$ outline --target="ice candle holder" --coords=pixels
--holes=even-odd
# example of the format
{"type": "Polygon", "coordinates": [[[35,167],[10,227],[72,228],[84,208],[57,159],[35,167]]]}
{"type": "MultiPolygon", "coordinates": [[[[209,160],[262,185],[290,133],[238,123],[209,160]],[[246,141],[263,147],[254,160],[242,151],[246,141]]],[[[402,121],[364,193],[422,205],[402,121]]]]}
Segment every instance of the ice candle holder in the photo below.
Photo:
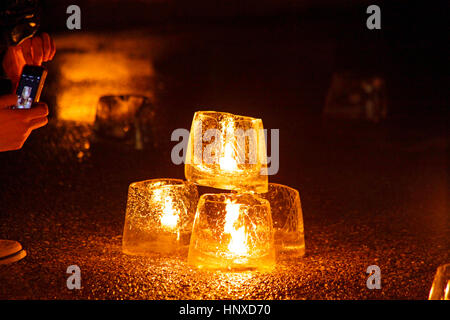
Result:
{"type": "Polygon", "coordinates": [[[128,144],[134,144],[135,149],[141,150],[150,145],[156,145],[155,138],[156,118],[156,109],[148,97],[137,95],[109,95],[100,97],[97,107],[94,128],[96,139],[102,139],[123,141],[128,144]]]}
{"type": "Polygon", "coordinates": [[[433,282],[432,287],[429,294],[429,300],[450,300],[450,263],[443,265],[439,266],[435,275],[433,282]]]}
{"type": "Polygon", "coordinates": [[[220,194],[205,194],[201,196],[197,208],[190,243],[188,258],[188,263],[199,268],[238,271],[248,270],[269,271],[275,266],[275,256],[272,221],[269,202],[252,194],[228,193],[220,194]]]}
{"type": "Polygon", "coordinates": [[[285,256],[303,256],[305,252],[304,230],[303,219],[300,196],[297,190],[284,185],[273,183],[269,183],[268,192],[266,193],[258,194],[258,196],[269,201],[270,205],[273,223],[275,247],[278,254],[285,256]]]}
{"type": "Polygon", "coordinates": [[[267,192],[268,184],[266,146],[262,120],[260,119],[220,112],[210,111],[199,111],[194,114],[186,157],[185,173],[186,179],[200,185],[223,189],[247,192],[251,191],[258,192],[267,192]]]}
{"type": "Polygon", "coordinates": [[[147,255],[155,252],[164,253],[175,252],[188,246],[197,204],[198,200],[198,192],[196,187],[193,183],[177,179],[155,179],[143,181],[133,182],[129,187],[122,246],[123,253],[137,255],[147,255]]]}

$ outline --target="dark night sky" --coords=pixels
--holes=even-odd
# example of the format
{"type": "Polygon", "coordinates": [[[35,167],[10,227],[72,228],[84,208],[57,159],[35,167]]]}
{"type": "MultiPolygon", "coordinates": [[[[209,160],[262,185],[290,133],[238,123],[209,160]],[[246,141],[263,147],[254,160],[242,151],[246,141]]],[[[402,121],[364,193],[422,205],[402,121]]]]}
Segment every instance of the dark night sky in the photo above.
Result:
{"type": "MultiPolygon", "coordinates": [[[[448,54],[446,43],[448,39],[446,21],[447,9],[445,1],[435,1],[431,4],[425,1],[374,2],[370,1],[245,1],[228,1],[224,4],[214,4],[206,0],[190,1],[137,0],[131,1],[85,1],[76,1],[82,12],[82,32],[104,31],[109,32],[146,27],[150,27],[157,33],[175,33],[188,30],[201,32],[215,30],[259,28],[262,35],[268,30],[279,30],[289,42],[296,41],[307,49],[312,42],[328,42],[335,46],[333,70],[351,69],[361,72],[376,72],[387,77],[396,96],[410,96],[408,112],[441,112],[447,110],[448,54]],[[367,30],[364,26],[367,15],[365,11],[369,4],[379,4],[382,11],[382,30],[374,31],[367,30]]],[[[44,0],[44,15],[42,29],[53,32],[70,32],[65,29],[65,9],[72,1],[44,0]]],[[[279,56],[289,54],[280,50],[279,56]]],[[[313,68],[321,69],[321,65],[313,68]]]]}

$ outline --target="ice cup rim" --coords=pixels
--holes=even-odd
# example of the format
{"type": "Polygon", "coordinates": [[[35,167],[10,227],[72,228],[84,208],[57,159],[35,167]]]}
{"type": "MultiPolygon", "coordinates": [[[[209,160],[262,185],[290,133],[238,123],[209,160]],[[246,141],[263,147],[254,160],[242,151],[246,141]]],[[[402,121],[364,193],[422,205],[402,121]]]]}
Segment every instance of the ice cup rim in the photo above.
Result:
{"type": "MultiPolygon", "coordinates": [[[[135,188],[137,187],[146,185],[158,182],[166,181],[172,183],[169,183],[155,187],[156,188],[176,188],[193,187],[197,187],[194,183],[187,180],[180,179],[174,178],[156,178],[154,179],[150,179],[132,182],[129,186],[129,189],[135,188]]],[[[153,189],[152,186],[151,189],[153,189]]]]}
{"type": "Polygon", "coordinates": [[[247,193],[236,192],[232,192],[228,193],[206,193],[201,195],[199,199],[199,203],[198,208],[199,206],[201,201],[211,203],[226,204],[226,201],[210,200],[205,198],[212,196],[213,197],[226,196],[224,197],[236,196],[240,197],[242,196],[249,195],[253,195],[259,203],[257,204],[251,204],[237,203],[245,206],[260,207],[268,207],[270,210],[270,202],[266,199],[259,197],[257,193],[247,193]]]}
{"type": "Polygon", "coordinates": [[[144,101],[149,101],[150,99],[148,96],[140,94],[107,94],[99,97],[98,100],[99,103],[106,99],[117,98],[121,99],[119,100],[124,100],[124,98],[128,98],[128,99],[132,97],[141,99],[144,101]]]}
{"type": "MultiPolygon", "coordinates": [[[[278,183],[269,182],[268,185],[268,191],[266,192],[254,192],[254,194],[259,196],[268,194],[269,193],[269,189],[271,185],[273,186],[280,187],[294,193],[298,196],[300,196],[300,191],[292,187],[278,183]]],[[[241,193],[240,191],[236,190],[231,190],[232,193],[241,193]]]]}
{"type": "Polygon", "coordinates": [[[450,261],[449,263],[445,263],[440,265],[436,268],[436,275],[439,272],[443,272],[448,270],[449,272],[450,270],[450,261]]]}
{"type": "Polygon", "coordinates": [[[294,188],[283,184],[270,182],[268,184],[268,190],[267,192],[259,193],[256,194],[265,194],[269,193],[269,189],[271,185],[273,186],[280,187],[284,189],[286,189],[291,192],[293,192],[297,195],[299,196],[300,194],[299,190],[298,190],[294,188]]]}
{"type": "Polygon", "coordinates": [[[261,126],[262,124],[262,119],[260,118],[253,117],[234,114],[229,112],[216,111],[210,110],[207,110],[203,111],[197,111],[194,113],[193,122],[195,122],[196,118],[200,115],[217,120],[217,118],[211,116],[211,114],[225,115],[233,118],[234,122],[261,122],[261,126]],[[239,119],[234,119],[237,118],[239,119]]]}

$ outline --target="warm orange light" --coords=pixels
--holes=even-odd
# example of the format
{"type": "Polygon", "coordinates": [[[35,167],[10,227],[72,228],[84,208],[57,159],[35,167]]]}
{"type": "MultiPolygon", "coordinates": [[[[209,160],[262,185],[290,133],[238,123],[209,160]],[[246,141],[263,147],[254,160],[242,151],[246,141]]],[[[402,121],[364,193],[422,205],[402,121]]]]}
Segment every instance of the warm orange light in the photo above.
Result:
{"type": "Polygon", "coordinates": [[[185,174],[186,179],[197,184],[216,188],[244,192],[266,192],[268,187],[266,147],[262,120],[256,118],[241,116],[223,112],[207,111],[199,111],[194,114],[186,156],[185,174]]]}
{"type": "Polygon", "coordinates": [[[236,224],[240,214],[240,205],[238,204],[230,203],[232,202],[228,199],[226,203],[226,212],[224,229],[224,233],[229,234],[231,238],[228,246],[228,250],[235,255],[245,255],[248,253],[248,249],[245,229],[245,225],[238,228],[234,225],[236,224]]]}
{"type": "Polygon", "coordinates": [[[176,227],[178,222],[179,216],[175,211],[173,207],[172,198],[168,197],[165,200],[165,204],[164,206],[163,213],[160,218],[161,224],[163,227],[169,230],[174,230],[176,227]]]}
{"type": "Polygon", "coordinates": [[[233,147],[229,142],[225,146],[225,150],[224,155],[220,158],[219,162],[220,168],[221,170],[230,171],[236,171],[237,169],[237,161],[236,163],[233,147]]]}
{"type": "Polygon", "coordinates": [[[265,271],[270,270],[274,267],[275,259],[273,232],[269,202],[251,194],[238,194],[228,193],[226,194],[205,194],[200,197],[191,237],[188,259],[188,263],[200,268],[230,270],[256,270],[265,271]]]}
{"type": "Polygon", "coordinates": [[[258,196],[269,201],[271,208],[272,218],[274,230],[274,234],[275,246],[278,254],[289,257],[295,256],[299,257],[305,255],[305,248],[304,231],[303,216],[300,195],[297,190],[288,186],[275,183],[269,183],[268,193],[257,194],[258,196]]]}
{"type": "Polygon", "coordinates": [[[443,265],[439,266],[435,275],[431,289],[429,295],[429,300],[450,300],[450,263],[443,265]]]}
{"type": "Polygon", "coordinates": [[[100,37],[96,34],[85,33],[78,34],[55,36],[55,43],[59,51],[55,58],[55,65],[58,69],[58,78],[55,87],[56,95],[57,115],[60,120],[68,120],[92,124],[95,120],[96,108],[99,98],[104,95],[139,94],[151,97],[153,96],[151,85],[154,74],[153,66],[149,54],[152,43],[141,35],[129,34],[116,34],[112,35],[106,34],[100,37]]]}
{"type": "Polygon", "coordinates": [[[444,299],[446,300],[450,300],[450,279],[447,283],[447,284],[444,295],[444,299]]]}
{"type": "MultiPolygon", "coordinates": [[[[234,171],[238,170],[238,168],[236,158],[236,153],[233,147],[233,145],[231,141],[227,141],[225,144],[224,149],[224,154],[220,157],[219,162],[220,169],[226,171],[234,171]]],[[[228,121],[224,126],[225,126],[226,139],[230,140],[233,139],[234,124],[232,121],[228,121]]]]}
{"type": "Polygon", "coordinates": [[[154,179],[132,183],[129,188],[127,207],[125,222],[122,245],[123,252],[129,254],[144,255],[148,255],[154,252],[166,253],[179,250],[188,246],[196,207],[198,200],[198,193],[195,185],[189,182],[176,179],[154,179]]]}

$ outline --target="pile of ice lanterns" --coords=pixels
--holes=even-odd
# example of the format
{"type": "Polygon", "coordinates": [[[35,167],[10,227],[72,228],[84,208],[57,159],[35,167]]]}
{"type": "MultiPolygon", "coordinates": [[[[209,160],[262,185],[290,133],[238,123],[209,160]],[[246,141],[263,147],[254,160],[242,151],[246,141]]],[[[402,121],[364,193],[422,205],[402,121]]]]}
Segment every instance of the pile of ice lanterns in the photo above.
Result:
{"type": "Polygon", "coordinates": [[[275,265],[277,256],[301,257],[305,251],[302,213],[299,192],[287,186],[268,182],[267,167],[266,140],[261,119],[211,111],[201,111],[194,114],[185,162],[185,171],[186,181],[177,179],[155,179],[131,183],[129,188],[122,247],[125,254],[144,255],[179,253],[185,252],[188,246],[188,263],[199,268],[236,271],[245,270],[270,271],[275,265]],[[225,193],[206,193],[199,198],[197,185],[227,190],[225,193]]]}

